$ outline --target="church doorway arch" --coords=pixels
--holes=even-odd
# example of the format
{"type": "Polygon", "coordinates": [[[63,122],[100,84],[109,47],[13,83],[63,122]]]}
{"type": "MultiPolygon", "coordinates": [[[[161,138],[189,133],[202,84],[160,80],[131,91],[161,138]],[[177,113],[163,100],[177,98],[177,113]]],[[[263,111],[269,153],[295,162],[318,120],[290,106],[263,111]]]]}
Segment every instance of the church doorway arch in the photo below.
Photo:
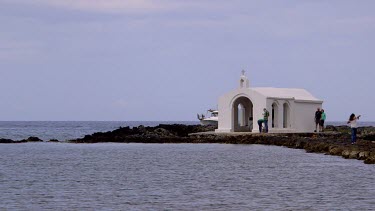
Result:
{"type": "Polygon", "coordinates": [[[276,128],[280,127],[278,125],[278,117],[279,116],[278,112],[279,114],[278,110],[278,106],[276,102],[275,101],[272,105],[272,128],[276,128]]]}
{"type": "Polygon", "coordinates": [[[243,97],[239,97],[233,102],[232,109],[232,124],[233,132],[251,132],[253,127],[253,105],[250,99],[246,97],[242,96],[243,97]]]}
{"type": "Polygon", "coordinates": [[[288,104],[289,103],[284,103],[283,106],[283,128],[289,128],[290,126],[290,108],[288,104]]]}

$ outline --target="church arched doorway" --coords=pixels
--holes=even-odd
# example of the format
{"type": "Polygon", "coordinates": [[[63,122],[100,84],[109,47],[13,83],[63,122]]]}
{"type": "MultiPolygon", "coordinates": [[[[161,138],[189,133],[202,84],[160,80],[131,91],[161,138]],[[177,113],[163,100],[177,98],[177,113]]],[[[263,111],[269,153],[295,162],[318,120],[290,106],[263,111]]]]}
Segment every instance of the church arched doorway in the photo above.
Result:
{"type": "Polygon", "coordinates": [[[283,106],[283,128],[289,128],[290,126],[290,108],[288,104],[289,103],[284,103],[283,106]]]}
{"type": "Polygon", "coordinates": [[[251,132],[253,127],[253,105],[249,98],[245,97],[239,97],[233,102],[232,111],[232,124],[233,132],[251,132]]]}
{"type": "Polygon", "coordinates": [[[275,101],[272,105],[272,115],[271,113],[272,117],[271,115],[272,119],[272,128],[276,128],[280,127],[278,125],[278,114],[279,116],[278,112],[279,114],[278,110],[278,106],[276,102],[275,101]]]}

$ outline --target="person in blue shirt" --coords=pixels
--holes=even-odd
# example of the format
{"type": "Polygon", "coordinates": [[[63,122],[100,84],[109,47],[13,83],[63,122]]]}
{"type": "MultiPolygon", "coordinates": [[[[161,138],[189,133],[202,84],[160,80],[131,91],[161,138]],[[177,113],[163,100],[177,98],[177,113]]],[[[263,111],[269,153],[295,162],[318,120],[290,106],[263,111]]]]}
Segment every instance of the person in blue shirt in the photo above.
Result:
{"type": "Polygon", "coordinates": [[[324,130],[324,124],[326,119],[326,115],[324,109],[321,109],[321,115],[320,124],[320,128],[323,133],[324,130]]]}

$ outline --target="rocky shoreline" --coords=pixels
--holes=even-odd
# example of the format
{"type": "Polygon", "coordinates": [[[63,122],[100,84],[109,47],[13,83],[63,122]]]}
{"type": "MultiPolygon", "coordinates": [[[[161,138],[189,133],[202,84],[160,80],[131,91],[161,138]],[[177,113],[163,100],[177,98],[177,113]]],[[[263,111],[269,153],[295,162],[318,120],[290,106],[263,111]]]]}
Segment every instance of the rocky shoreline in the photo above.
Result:
{"type": "MultiPolygon", "coordinates": [[[[362,127],[358,129],[358,140],[356,144],[350,145],[350,128],[346,126],[327,126],[325,133],[301,133],[279,134],[272,133],[268,134],[235,133],[227,134],[220,134],[209,132],[215,129],[209,126],[191,125],[177,125],[179,124],[169,125],[162,124],[155,127],[146,127],[142,126],[130,128],[131,127],[122,127],[113,131],[105,132],[100,132],[80,138],[66,141],[68,143],[100,143],[105,142],[128,143],[208,143],[243,144],[257,144],[281,146],[290,148],[303,149],[311,153],[323,153],[329,155],[341,156],[345,158],[363,160],[367,164],[375,164],[375,127],[362,127]]],[[[0,143],[15,143],[38,142],[44,142],[37,137],[30,137],[27,139],[16,141],[9,139],[0,139],[0,143]]],[[[59,142],[57,139],[53,139],[47,142],[59,142]]]]}

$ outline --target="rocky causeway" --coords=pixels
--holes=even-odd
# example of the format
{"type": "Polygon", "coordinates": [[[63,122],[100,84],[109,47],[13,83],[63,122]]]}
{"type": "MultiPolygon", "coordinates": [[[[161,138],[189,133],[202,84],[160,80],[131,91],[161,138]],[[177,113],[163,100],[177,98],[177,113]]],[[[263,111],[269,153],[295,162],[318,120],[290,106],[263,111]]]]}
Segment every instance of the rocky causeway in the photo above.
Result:
{"type": "MultiPolygon", "coordinates": [[[[270,133],[266,134],[252,133],[214,133],[214,128],[210,126],[190,125],[173,124],[173,125],[161,124],[155,127],[148,127],[140,126],[131,128],[129,127],[121,127],[115,130],[106,132],[100,132],[85,136],[81,138],[64,141],[53,139],[45,142],[82,143],[100,143],[105,142],[128,143],[209,143],[236,144],[257,144],[281,146],[290,148],[303,149],[310,153],[323,153],[328,155],[341,156],[348,159],[354,159],[363,160],[367,164],[375,164],[375,127],[362,127],[358,128],[358,141],[353,146],[350,142],[350,128],[347,126],[327,126],[323,133],[270,133]]],[[[29,137],[28,139],[20,140],[0,139],[0,143],[15,143],[38,142],[44,142],[37,137],[29,137]]]]}

